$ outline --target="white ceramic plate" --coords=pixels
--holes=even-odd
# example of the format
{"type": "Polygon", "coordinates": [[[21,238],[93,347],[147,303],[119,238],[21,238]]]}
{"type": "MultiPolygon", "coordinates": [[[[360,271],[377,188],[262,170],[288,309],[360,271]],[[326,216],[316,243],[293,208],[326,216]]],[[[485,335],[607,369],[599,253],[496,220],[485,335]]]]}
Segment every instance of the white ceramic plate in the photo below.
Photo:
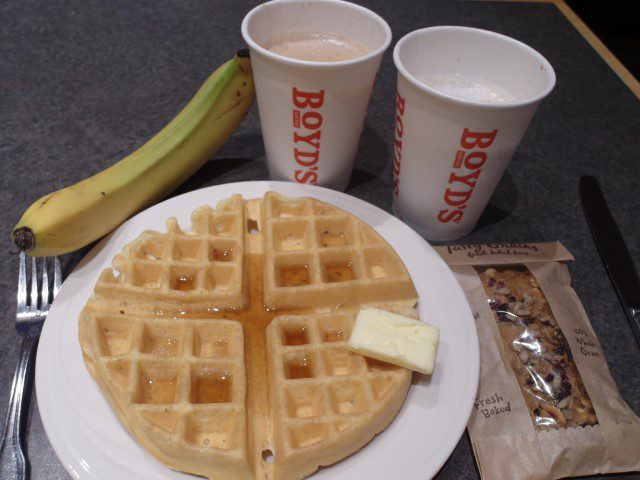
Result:
{"type": "Polygon", "coordinates": [[[164,230],[165,219],[174,215],[183,227],[189,227],[189,214],[204,203],[212,205],[234,193],[240,193],[246,198],[260,197],[269,189],[291,196],[312,196],[351,212],[373,227],[392,245],[407,266],[420,295],[419,314],[422,319],[440,327],[440,342],[434,374],[431,378],[415,375],[404,406],[389,427],[359,452],[332,466],[322,469],[311,477],[315,480],[351,480],[355,478],[386,480],[391,478],[424,480],[435,475],[454,449],[467,423],[477,388],[479,367],[478,339],[472,314],[463,292],[449,269],[429,244],[403,223],[388,213],[359,199],[332,190],[289,183],[260,181],[236,183],[210,187],[173,198],[148,209],[128,221],[93,248],[65,281],[44,325],[36,362],[36,386],[39,409],[49,440],[68,472],[77,479],[122,480],[193,479],[197,477],[169,470],[144,451],[122,426],[85,368],[77,336],[77,317],[92,292],[99,274],[126,243],[134,239],[145,229],[164,230]]]}

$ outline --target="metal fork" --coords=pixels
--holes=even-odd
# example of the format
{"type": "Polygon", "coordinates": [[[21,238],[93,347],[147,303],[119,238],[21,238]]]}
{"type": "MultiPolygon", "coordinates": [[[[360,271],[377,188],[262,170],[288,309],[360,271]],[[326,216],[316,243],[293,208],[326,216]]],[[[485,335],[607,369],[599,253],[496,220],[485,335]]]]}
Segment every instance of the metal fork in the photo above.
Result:
{"type": "Polygon", "coordinates": [[[7,416],[0,446],[0,478],[7,479],[26,480],[29,476],[29,464],[24,451],[24,439],[23,428],[25,424],[23,414],[29,407],[30,392],[33,379],[33,361],[41,330],[51,304],[61,286],[62,278],[59,257],[41,259],[41,275],[38,279],[36,259],[31,257],[31,281],[28,289],[27,260],[25,254],[20,252],[20,261],[17,300],[16,329],[22,337],[20,356],[13,379],[7,416]],[[50,268],[54,269],[52,287],[50,284],[50,268]]]}

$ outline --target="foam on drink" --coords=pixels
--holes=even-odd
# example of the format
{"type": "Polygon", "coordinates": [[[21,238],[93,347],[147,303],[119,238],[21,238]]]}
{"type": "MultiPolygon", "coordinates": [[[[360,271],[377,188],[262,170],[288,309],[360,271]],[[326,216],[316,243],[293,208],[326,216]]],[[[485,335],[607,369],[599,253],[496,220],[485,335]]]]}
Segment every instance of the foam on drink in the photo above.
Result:
{"type": "Polygon", "coordinates": [[[310,33],[308,34],[290,34],[271,37],[265,44],[265,48],[272,52],[282,56],[305,61],[326,62],[346,61],[363,56],[369,53],[370,49],[362,43],[352,38],[343,35],[323,33],[310,33]]]}
{"type": "Polygon", "coordinates": [[[502,103],[511,102],[517,100],[516,96],[505,88],[477,77],[473,77],[458,73],[442,74],[425,74],[418,78],[420,82],[442,93],[461,99],[491,103],[502,103]]]}

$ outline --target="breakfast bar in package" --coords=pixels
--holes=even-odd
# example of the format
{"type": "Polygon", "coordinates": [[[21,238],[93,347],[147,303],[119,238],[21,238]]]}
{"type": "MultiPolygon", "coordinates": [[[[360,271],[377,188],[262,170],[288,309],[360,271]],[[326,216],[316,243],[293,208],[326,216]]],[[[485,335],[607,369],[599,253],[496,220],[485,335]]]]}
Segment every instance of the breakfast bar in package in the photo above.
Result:
{"type": "Polygon", "coordinates": [[[564,246],[557,243],[464,245],[437,247],[438,252],[453,270],[472,307],[480,342],[480,380],[477,396],[468,426],[473,449],[482,478],[489,480],[537,480],[615,472],[640,470],[640,420],[622,399],[611,376],[605,357],[584,309],[571,285],[568,268],[563,262],[574,259],[564,246]]]}

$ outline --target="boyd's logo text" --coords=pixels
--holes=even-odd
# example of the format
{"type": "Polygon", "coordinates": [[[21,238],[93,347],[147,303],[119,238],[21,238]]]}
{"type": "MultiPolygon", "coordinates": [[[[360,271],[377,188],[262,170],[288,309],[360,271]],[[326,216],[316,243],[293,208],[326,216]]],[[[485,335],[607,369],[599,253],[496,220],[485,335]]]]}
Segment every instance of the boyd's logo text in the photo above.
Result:
{"type": "Polygon", "coordinates": [[[399,195],[399,177],[401,169],[403,136],[404,132],[403,125],[403,117],[405,110],[405,100],[398,92],[396,99],[395,137],[393,171],[393,190],[396,197],[399,195]]]}
{"type": "Polygon", "coordinates": [[[454,208],[446,208],[439,211],[437,218],[442,223],[454,222],[458,223],[462,220],[467,203],[471,197],[483,167],[488,158],[487,152],[483,151],[492,145],[498,133],[497,129],[487,133],[473,132],[465,128],[461,138],[460,145],[463,149],[456,152],[453,166],[455,170],[450,175],[444,195],[444,200],[447,205],[454,208]]]}
{"type": "Polygon", "coordinates": [[[318,178],[321,131],[323,117],[320,109],[324,102],[324,89],[317,92],[306,92],[292,87],[292,100],[295,107],[293,111],[293,125],[294,157],[296,164],[294,175],[295,180],[300,183],[316,184],[318,178]]]}

